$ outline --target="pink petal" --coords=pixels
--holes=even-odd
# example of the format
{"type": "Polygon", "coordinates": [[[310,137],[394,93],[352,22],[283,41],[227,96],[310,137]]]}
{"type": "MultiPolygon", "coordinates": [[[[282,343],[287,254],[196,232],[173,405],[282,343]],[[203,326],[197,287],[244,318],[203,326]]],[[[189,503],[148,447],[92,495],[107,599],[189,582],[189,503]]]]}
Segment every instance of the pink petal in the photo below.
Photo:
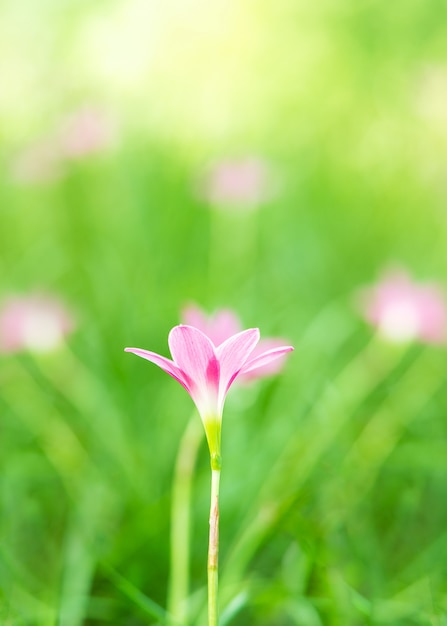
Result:
{"type": "Polygon", "coordinates": [[[181,369],[172,361],[156,353],[137,348],[125,348],[125,352],[131,352],[157,365],[176,380],[191,394],[191,387],[189,379],[181,369]]]}
{"type": "Polygon", "coordinates": [[[373,286],[362,290],[358,295],[359,306],[366,320],[378,328],[379,332],[388,339],[395,342],[412,341],[416,340],[427,343],[443,343],[447,336],[447,302],[443,290],[435,283],[421,283],[414,281],[406,271],[401,269],[386,272],[380,280],[373,286]]]}
{"type": "Polygon", "coordinates": [[[76,111],[70,116],[63,120],[60,128],[59,137],[60,148],[63,156],[74,159],[81,158],[86,155],[98,152],[108,147],[112,143],[113,139],[114,129],[110,119],[108,119],[105,113],[92,107],[85,107],[76,111]]]}
{"type": "Polygon", "coordinates": [[[196,328],[185,325],[180,325],[172,328],[168,339],[169,347],[175,363],[187,376],[191,382],[191,394],[200,411],[205,410],[209,411],[216,408],[217,397],[219,386],[219,363],[212,342],[206,335],[196,328]]]}
{"type": "Polygon", "coordinates": [[[229,309],[222,309],[218,311],[210,318],[208,326],[209,332],[207,333],[213,342],[215,346],[219,346],[227,339],[241,331],[241,324],[234,312],[229,309]]]}
{"type": "Polygon", "coordinates": [[[217,348],[216,351],[220,364],[219,406],[222,410],[226,394],[231,385],[258,342],[260,336],[259,329],[249,329],[232,336],[217,348]]]}
{"type": "Polygon", "coordinates": [[[282,347],[274,348],[267,351],[251,359],[243,366],[241,370],[241,374],[247,374],[253,372],[259,368],[264,367],[279,357],[295,349],[291,346],[284,346],[282,347]]]}
{"type": "Polygon", "coordinates": [[[207,316],[202,309],[194,304],[190,304],[184,308],[181,315],[182,322],[187,325],[192,326],[202,331],[213,342],[214,346],[218,346],[228,338],[241,331],[241,325],[239,320],[235,313],[229,309],[223,309],[219,310],[211,316],[207,316]]]}
{"type": "MultiPolygon", "coordinates": [[[[283,367],[288,353],[284,353],[274,360],[264,365],[257,367],[245,375],[244,368],[238,377],[238,382],[243,382],[247,383],[257,379],[272,376],[279,373],[283,367]]],[[[250,356],[250,360],[262,355],[262,354],[275,348],[282,348],[287,344],[287,340],[279,338],[268,338],[266,339],[262,339],[255,348],[250,356]]]]}
{"type": "Polygon", "coordinates": [[[50,294],[36,293],[20,296],[11,296],[0,304],[0,352],[15,352],[26,350],[45,352],[55,349],[61,344],[65,336],[69,334],[74,328],[74,321],[71,314],[62,302],[50,294]]]}
{"type": "Polygon", "coordinates": [[[270,169],[265,161],[257,157],[248,156],[240,159],[223,160],[214,164],[209,170],[202,184],[202,193],[212,205],[232,208],[249,209],[269,199],[272,194],[272,183],[270,169]]]}
{"type": "Polygon", "coordinates": [[[183,324],[194,327],[200,330],[208,336],[208,319],[206,315],[202,310],[202,309],[194,304],[189,304],[182,309],[181,314],[181,320],[183,324]]]}

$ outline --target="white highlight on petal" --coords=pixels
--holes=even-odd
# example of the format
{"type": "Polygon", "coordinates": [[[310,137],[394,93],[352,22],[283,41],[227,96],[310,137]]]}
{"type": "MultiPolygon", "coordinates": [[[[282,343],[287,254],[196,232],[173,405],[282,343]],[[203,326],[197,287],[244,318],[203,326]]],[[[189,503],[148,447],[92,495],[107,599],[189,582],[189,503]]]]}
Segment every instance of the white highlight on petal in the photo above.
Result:
{"type": "Polygon", "coordinates": [[[22,334],[23,345],[31,350],[45,352],[56,348],[62,342],[64,335],[63,330],[59,324],[55,323],[54,314],[48,311],[36,311],[31,315],[27,316],[24,320],[22,334]]]}
{"type": "Polygon", "coordinates": [[[417,338],[420,330],[419,317],[418,313],[413,305],[409,302],[402,301],[391,304],[383,311],[379,326],[380,332],[386,337],[396,342],[404,342],[413,340],[417,338]]]}
{"type": "Polygon", "coordinates": [[[423,343],[444,343],[447,335],[447,302],[441,286],[433,282],[416,282],[405,270],[395,270],[386,272],[376,284],[359,292],[359,304],[367,321],[376,327],[381,335],[390,341],[397,343],[412,341],[419,341],[423,343]]]}
{"type": "Polygon", "coordinates": [[[39,352],[46,352],[57,348],[62,342],[65,336],[75,328],[71,313],[66,309],[65,305],[54,296],[41,294],[28,294],[21,296],[11,296],[0,305],[0,352],[8,353],[29,350],[39,352]]]}

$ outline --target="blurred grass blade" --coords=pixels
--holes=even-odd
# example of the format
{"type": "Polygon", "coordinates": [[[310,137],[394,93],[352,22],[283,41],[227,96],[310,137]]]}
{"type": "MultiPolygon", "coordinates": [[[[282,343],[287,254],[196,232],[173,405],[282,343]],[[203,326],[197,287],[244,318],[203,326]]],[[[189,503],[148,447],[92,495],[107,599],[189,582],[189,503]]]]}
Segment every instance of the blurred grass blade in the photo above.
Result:
{"type": "Polygon", "coordinates": [[[120,591],[136,606],[147,615],[157,619],[159,624],[163,626],[168,626],[172,623],[176,623],[180,626],[185,626],[184,624],[175,621],[161,606],[146,595],[136,587],[127,579],[118,573],[115,569],[108,565],[102,565],[107,576],[120,591]]]}

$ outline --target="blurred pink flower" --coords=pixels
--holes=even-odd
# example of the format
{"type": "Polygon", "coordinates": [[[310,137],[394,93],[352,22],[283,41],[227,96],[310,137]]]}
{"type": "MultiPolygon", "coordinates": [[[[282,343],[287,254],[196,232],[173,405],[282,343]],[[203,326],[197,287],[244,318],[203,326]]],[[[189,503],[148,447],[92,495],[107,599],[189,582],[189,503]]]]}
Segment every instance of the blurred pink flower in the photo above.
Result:
{"type": "Polygon", "coordinates": [[[258,206],[270,198],[272,194],[272,178],[270,169],[265,161],[257,157],[246,157],[238,159],[220,161],[211,166],[205,174],[201,187],[203,196],[213,205],[217,207],[249,210],[258,206]]]}
{"type": "Polygon", "coordinates": [[[12,296],[4,301],[0,307],[0,352],[7,353],[17,352],[26,350],[40,352],[48,352],[58,347],[62,342],[65,336],[73,330],[74,326],[73,318],[66,308],[59,300],[52,296],[41,294],[32,294],[21,296],[12,296]]]}
{"type": "Polygon", "coordinates": [[[31,144],[26,147],[16,156],[11,165],[11,172],[14,179],[23,182],[47,182],[59,179],[62,173],[61,161],[58,146],[51,137],[44,139],[40,139],[31,144]]]}
{"type": "Polygon", "coordinates": [[[360,293],[360,305],[367,321],[374,325],[384,337],[394,342],[419,341],[425,343],[442,343],[446,340],[447,322],[447,303],[442,289],[434,283],[417,283],[403,270],[393,270],[387,272],[376,284],[360,293]]]}
{"type": "Polygon", "coordinates": [[[108,147],[112,143],[114,132],[111,122],[101,110],[90,107],[83,107],[69,116],[62,122],[58,140],[60,148],[61,155],[73,159],[81,158],[86,155],[96,153],[108,147]]]}
{"type": "MultiPolygon", "coordinates": [[[[215,347],[219,346],[230,337],[238,333],[242,330],[242,325],[237,315],[231,309],[221,309],[217,311],[212,315],[207,316],[199,306],[191,304],[183,308],[181,315],[182,323],[192,326],[202,331],[212,342],[215,347]]],[[[251,371],[242,372],[239,374],[238,381],[245,382],[273,375],[279,373],[283,367],[287,355],[283,354],[277,358],[251,371]]],[[[256,357],[263,353],[281,347],[288,342],[282,338],[268,338],[259,341],[252,353],[252,357],[256,357]]]]}
{"type": "Polygon", "coordinates": [[[83,107],[60,119],[56,125],[44,136],[34,140],[19,153],[10,165],[13,177],[22,182],[46,182],[58,179],[64,174],[66,163],[70,160],[81,159],[91,154],[95,154],[109,148],[113,142],[115,135],[115,128],[111,121],[103,111],[90,107],[83,107]]]}

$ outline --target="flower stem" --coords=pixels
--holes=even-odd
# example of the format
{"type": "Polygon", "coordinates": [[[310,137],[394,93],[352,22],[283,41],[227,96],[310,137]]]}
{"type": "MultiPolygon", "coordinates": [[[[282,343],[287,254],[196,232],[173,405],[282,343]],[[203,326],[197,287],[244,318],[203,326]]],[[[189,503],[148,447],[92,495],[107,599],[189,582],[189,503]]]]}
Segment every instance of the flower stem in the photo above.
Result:
{"type": "Polygon", "coordinates": [[[195,412],[189,421],[180,443],[174,473],[171,506],[171,559],[170,576],[168,590],[168,612],[174,619],[176,624],[186,622],[187,612],[187,600],[189,593],[190,541],[191,525],[191,491],[195,465],[200,444],[204,437],[203,427],[195,412]]]}
{"type": "Polygon", "coordinates": [[[210,516],[209,546],[208,553],[208,626],[217,626],[218,622],[218,604],[217,600],[218,590],[218,560],[219,538],[219,496],[220,468],[215,470],[212,466],[211,489],[210,516]]]}

